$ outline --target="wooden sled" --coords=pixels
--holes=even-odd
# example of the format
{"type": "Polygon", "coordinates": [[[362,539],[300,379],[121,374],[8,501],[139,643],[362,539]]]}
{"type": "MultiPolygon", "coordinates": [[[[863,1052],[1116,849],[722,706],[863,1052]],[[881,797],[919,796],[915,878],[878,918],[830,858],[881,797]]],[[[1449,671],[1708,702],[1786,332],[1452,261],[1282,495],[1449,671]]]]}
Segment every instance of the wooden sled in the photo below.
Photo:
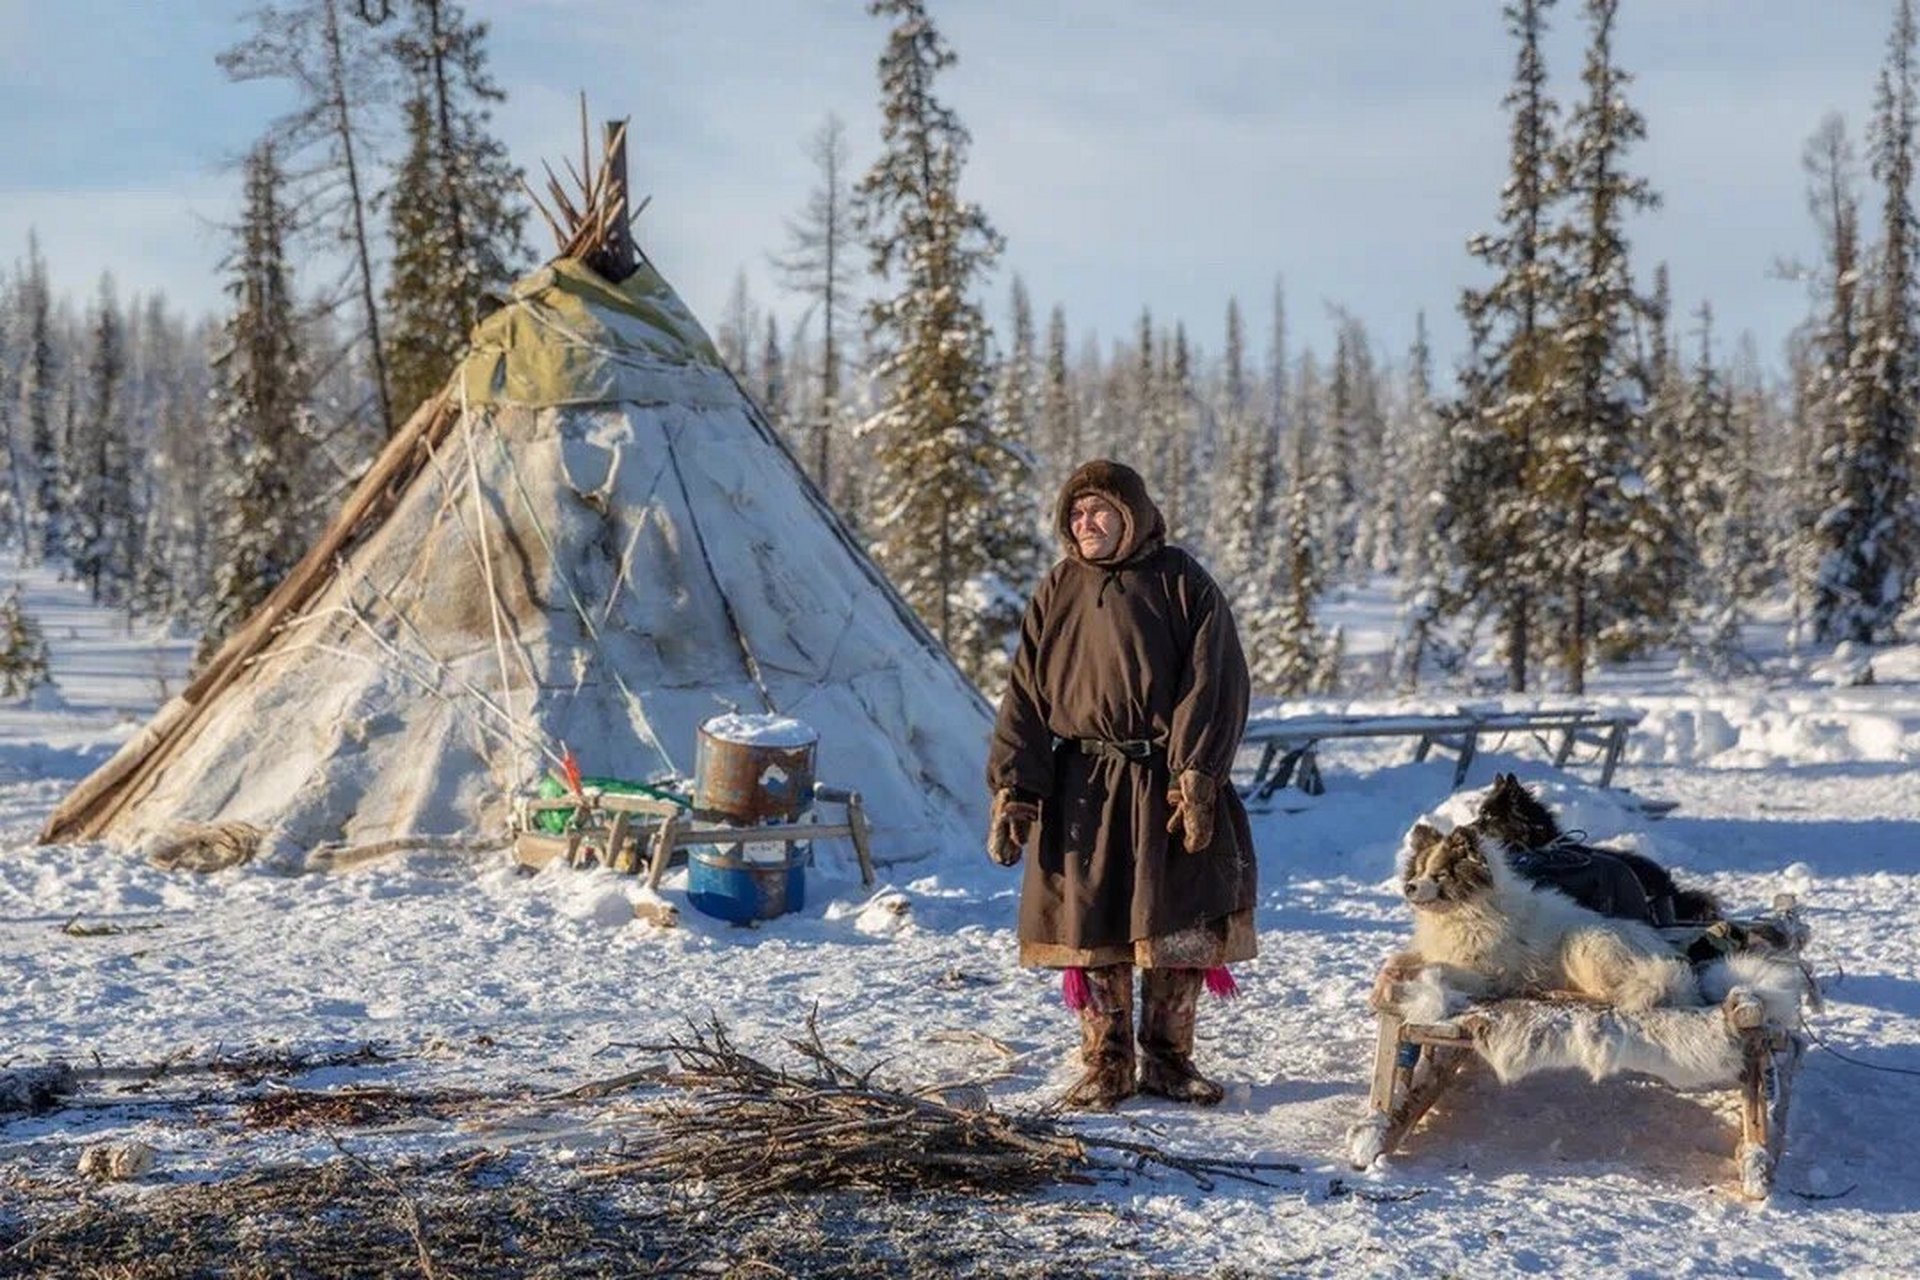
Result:
{"type": "MultiPolygon", "coordinates": [[[[1437,1022],[1413,1023],[1392,1008],[1377,1009],[1378,1031],[1366,1114],[1348,1130],[1347,1154],[1354,1168],[1363,1170],[1394,1151],[1441,1096],[1483,1061],[1506,1020],[1529,1019],[1538,1027],[1542,1010],[1553,1010],[1563,1018],[1612,1016],[1607,1008],[1536,999],[1514,998],[1471,1005],[1464,1013],[1437,1022]]],[[[1722,1006],[1660,1011],[1666,1016],[1702,1019],[1726,1037],[1727,1085],[1739,1089],[1741,1134],[1733,1156],[1739,1192],[1751,1200],[1764,1200],[1770,1195],[1784,1145],[1793,1084],[1807,1044],[1799,1028],[1771,1020],[1760,999],[1735,991],[1722,1006]]],[[[1792,961],[1808,936],[1792,898],[1783,895],[1767,915],[1729,923],[1767,941],[1769,954],[1792,961]]],[[[1682,934],[1702,935],[1709,930],[1693,927],[1664,931],[1679,941],[1682,934]]]]}
{"type": "Polygon", "coordinates": [[[876,880],[870,849],[870,828],[859,793],[815,784],[814,801],[844,806],[844,821],[744,826],[651,796],[609,793],[588,785],[579,796],[522,800],[517,806],[512,830],[516,861],[534,871],[558,859],[573,867],[603,865],[619,873],[638,874],[645,868],[647,886],[655,889],[669,866],[685,860],[685,849],[692,845],[726,845],[845,838],[853,844],[864,885],[871,887],[876,880]],[[548,810],[566,810],[570,814],[564,835],[537,830],[532,818],[548,810]]]}

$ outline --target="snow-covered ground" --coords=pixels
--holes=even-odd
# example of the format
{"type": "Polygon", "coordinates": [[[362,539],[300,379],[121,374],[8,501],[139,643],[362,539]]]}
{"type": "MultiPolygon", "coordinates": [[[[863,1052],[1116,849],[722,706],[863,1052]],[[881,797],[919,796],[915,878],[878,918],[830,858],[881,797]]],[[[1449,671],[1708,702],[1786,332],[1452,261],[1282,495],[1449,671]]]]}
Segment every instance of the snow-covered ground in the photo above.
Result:
{"type": "MultiPolygon", "coordinates": [[[[1480,1077],[1443,1102],[1397,1157],[1360,1176],[1344,1166],[1342,1136],[1363,1102],[1373,1036],[1363,1000],[1379,961],[1406,937],[1408,917],[1388,884],[1401,835],[1416,817],[1446,802],[1452,762],[1406,763],[1406,745],[1340,746],[1324,754],[1325,795],[1286,794],[1256,821],[1262,880],[1259,959],[1237,970],[1244,999],[1202,1011],[1200,1061],[1230,1085],[1225,1106],[1198,1112],[1144,1099],[1083,1124],[1184,1151],[1303,1165],[1271,1188],[1223,1182],[1207,1193],[1173,1174],[1048,1195],[1103,1201],[1129,1224],[1108,1273],[1399,1274],[1893,1275],[1920,1269],[1920,786],[1920,690],[1912,654],[1882,655],[1872,686],[1835,687],[1828,667],[1793,664],[1774,646],[1767,675],[1714,687],[1652,662],[1599,681],[1598,697],[1647,709],[1618,782],[1680,806],[1657,824],[1546,764],[1537,745],[1514,739],[1479,759],[1468,786],[1516,769],[1595,839],[1625,839],[1742,905],[1791,889],[1805,901],[1828,1005],[1811,1023],[1822,1040],[1801,1071],[1778,1192],[1757,1208],[1732,1194],[1733,1094],[1543,1076],[1504,1089],[1480,1077]]],[[[1017,877],[978,860],[908,869],[870,896],[843,855],[824,849],[803,913],[744,930],[683,910],[680,928],[661,930],[633,918],[634,881],[594,871],[517,875],[504,859],[414,855],[340,874],[287,877],[248,867],[199,878],[164,872],[96,847],[36,848],[32,836],[55,801],[180,684],[191,642],[136,635],[45,575],[26,575],[28,608],[45,624],[64,706],[0,710],[0,1065],[139,1062],[262,1045],[321,1053],[379,1041],[393,1060],[298,1082],[556,1089],[642,1065],[633,1046],[718,1015],[741,1045],[772,1054],[816,1006],[823,1035],[846,1056],[907,1084],[982,1077],[1003,1110],[1046,1105],[1068,1082],[1074,1030],[1051,975],[1018,970],[1012,933],[1017,877]],[[73,918],[120,933],[66,932],[73,918]]],[[[172,1110],[129,1105],[0,1118],[0,1157],[48,1169],[101,1139],[140,1138],[159,1154],[142,1192],[277,1162],[335,1159],[333,1143],[310,1132],[250,1131],[172,1110]]],[[[354,1149],[367,1158],[542,1137],[470,1121],[357,1134],[354,1149]]],[[[614,1135],[586,1133],[548,1144],[558,1160],[593,1157],[614,1135]]],[[[0,1262],[22,1227],[0,1211],[0,1262]]],[[[1385,627],[1390,613],[1364,602],[1354,608],[1385,627]]],[[[1349,652],[1382,652],[1377,635],[1349,652]]]]}

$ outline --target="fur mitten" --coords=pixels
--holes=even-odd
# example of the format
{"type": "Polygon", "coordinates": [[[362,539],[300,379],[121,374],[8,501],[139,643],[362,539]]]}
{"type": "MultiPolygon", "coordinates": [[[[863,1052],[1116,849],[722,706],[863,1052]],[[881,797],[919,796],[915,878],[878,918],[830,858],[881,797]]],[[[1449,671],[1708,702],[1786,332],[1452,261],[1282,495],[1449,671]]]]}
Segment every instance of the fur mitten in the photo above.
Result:
{"type": "Polygon", "coordinates": [[[1010,788],[1002,788],[996,792],[992,803],[987,848],[990,858],[999,865],[1012,866],[1018,863],[1040,817],[1039,804],[1010,788]]]}
{"type": "Polygon", "coordinates": [[[1168,790],[1168,802],[1172,810],[1167,827],[1169,834],[1180,832],[1185,849],[1191,853],[1201,852],[1210,847],[1214,839],[1218,785],[1212,777],[1194,770],[1185,770],[1179,776],[1176,785],[1168,790]]]}

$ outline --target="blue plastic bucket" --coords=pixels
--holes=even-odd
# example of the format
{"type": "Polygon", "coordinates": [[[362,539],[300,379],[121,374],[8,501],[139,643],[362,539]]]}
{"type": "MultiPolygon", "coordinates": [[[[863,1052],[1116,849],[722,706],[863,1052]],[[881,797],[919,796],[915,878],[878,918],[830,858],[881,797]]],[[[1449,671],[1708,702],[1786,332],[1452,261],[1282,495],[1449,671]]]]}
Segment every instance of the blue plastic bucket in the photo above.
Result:
{"type": "Polygon", "coordinates": [[[737,846],[696,845],[688,848],[688,894],[691,904],[702,913],[738,925],[771,918],[805,908],[805,869],[812,855],[809,842],[789,844],[785,856],[777,860],[744,858],[737,846]]]}

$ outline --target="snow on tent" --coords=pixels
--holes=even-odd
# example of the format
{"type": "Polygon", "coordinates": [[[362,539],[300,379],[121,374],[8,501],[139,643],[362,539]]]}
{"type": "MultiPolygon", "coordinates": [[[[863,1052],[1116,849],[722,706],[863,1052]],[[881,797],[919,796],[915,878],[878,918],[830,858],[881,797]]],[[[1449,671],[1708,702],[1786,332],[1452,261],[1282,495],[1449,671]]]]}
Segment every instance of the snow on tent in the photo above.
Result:
{"type": "Polygon", "coordinates": [[[43,843],[99,839],[147,851],[182,839],[231,839],[295,867],[318,845],[367,849],[418,838],[504,835],[512,803],[572,751],[586,774],[641,780],[691,775],[698,727],[714,714],[778,712],[817,729],[819,777],[863,792],[877,861],[910,861],[978,843],[989,708],[856,543],[731,376],[698,322],[627,236],[617,142],[577,214],[563,207],[562,256],[517,284],[505,306],[480,321],[454,375],[385,448],[317,544],[177,699],[66,798],[44,827],[43,843]]]}

